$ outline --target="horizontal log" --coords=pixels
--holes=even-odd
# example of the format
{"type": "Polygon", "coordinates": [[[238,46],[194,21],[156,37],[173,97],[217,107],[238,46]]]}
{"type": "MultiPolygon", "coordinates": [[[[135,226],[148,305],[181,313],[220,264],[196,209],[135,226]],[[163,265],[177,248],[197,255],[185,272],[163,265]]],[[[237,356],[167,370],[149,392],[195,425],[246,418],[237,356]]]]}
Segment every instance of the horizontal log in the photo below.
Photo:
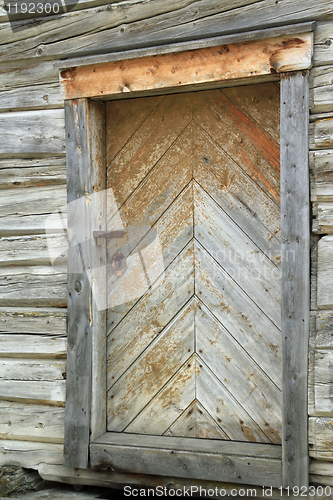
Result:
{"type": "Polygon", "coordinates": [[[332,66],[324,66],[312,68],[310,71],[310,109],[311,113],[318,113],[329,112],[333,111],[333,98],[332,94],[333,74],[333,70],[332,66]]]}
{"type": "MultiPolygon", "coordinates": [[[[316,459],[310,461],[310,466],[309,470],[310,474],[310,481],[317,484],[333,486],[333,466],[332,462],[325,462],[321,460],[314,460],[316,459]]],[[[324,494],[321,498],[331,497],[332,489],[331,487],[328,491],[329,495],[324,494]]]]}
{"type": "Polygon", "coordinates": [[[330,21],[320,22],[317,23],[314,33],[314,49],[313,62],[315,66],[325,65],[333,63],[333,22],[331,19],[330,21]]]}
{"type": "Polygon", "coordinates": [[[48,337],[40,335],[8,334],[0,334],[0,356],[8,358],[57,358],[66,358],[67,348],[66,339],[62,337],[48,337]]]}
{"type": "Polygon", "coordinates": [[[317,310],[317,273],[318,251],[318,241],[319,237],[316,235],[311,238],[310,265],[311,272],[310,281],[310,307],[311,311],[317,310]]]}
{"type": "Polygon", "coordinates": [[[3,235],[17,235],[42,234],[46,232],[46,223],[48,233],[55,233],[59,232],[64,233],[64,228],[67,228],[66,205],[67,200],[66,185],[59,185],[57,186],[36,186],[24,188],[18,188],[14,190],[2,190],[0,200],[0,233],[3,235]],[[49,218],[51,214],[58,214],[54,217],[49,218]]]}
{"type": "Polygon", "coordinates": [[[4,26],[1,35],[3,45],[0,55],[0,60],[4,61],[13,58],[62,58],[131,49],[185,40],[203,38],[210,36],[252,30],[254,25],[261,28],[298,22],[323,19],[333,13],[333,9],[328,0],[318,0],[315,9],[311,0],[303,0],[302,6],[292,0],[285,0],[277,10],[270,0],[263,0],[262,2],[236,1],[231,5],[229,1],[197,1],[194,9],[192,4],[181,6],[179,2],[172,6],[172,2],[159,0],[154,2],[138,2],[127,4],[122,3],[109,10],[107,6],[52,17],[44,23],[31,24],[28,29],[29,19],[20,22],[21,31],[19,35],[4,26]],[[66,39],[62,38],[64,32],[70,33],[71,37],[66,39]]]}
{"type": "Polygon", "coordinates": [[[333,201],[333,150],[326,150],[324,151],[311,151],[309,156],[311,195],[311,201],[315,202],[326,201],[333,201]]]}
{"type": "Polygon", "coordinates": [[[316,313],[316,327],[315,348],[328,348],[333,349],[333,311],[321,311],[316,313]]]}
{"type": "Polygon", "coordinates": [[[309,451],[310,457],[318,459],[325,460],[333,461],[333,418],[325,417],[309,417],[309,451]]]}
{"type": "Polygon", "coordinates": [[[313,217],[312,228],[313,233],[322,234],[333,234],[333,202],[315,202],[312,206],[312,213],[313,217]]]}
{"type": "Polygon", "coordinates": [[[44,359],[20,359],[0,358],[0,377],[1,381],[47,381],[52,382],[60,380],[62,381],[66,379],[66,361],[53,359],[52,360],[44,359]]]}
{"type": "Polygon", "coordinates": [[[61,407],[13,402],[0,401],[0,439],[11,440],[36,441],[54,443],[63,443],[64,429],[64,414],[65,410],[61,407]]]}
{"type": "MultiPolygon", "coordinates": [[[[55,465],[41,464],[38,468],[39,473],[43,479],[50,481],[62,482],[72,484],[97,486],[118,488],[127,485],[133,488],[145,488],[149,487],[154,488],[158,486],[169,489],[178,489],[189,488],[194,485],[205,490],[225,489],[227,497],[231,497],[235,494],[233,490],[240,490],[240,484],[208,481],[196,479],[190,479],[175,477],[124,473],[112,471],[95,471],[91,469],[73,469],[55,465]]],[[[251,489],[251,496],[258,498],[268,498],[263,492],[262,486],[258,487],[251,485],[242,484],[241,488],[247,490],[251,489]]],[[[286,493],[281,496],[281,490],[273,488],[271,492],[269,488],[269,498],[272,500],[280,500],[288,497],[286,493]]],[[[319,497],[311,497],[315,500],[319,500],[319,497]]]]}
{"type": "MultiPolygon", "coordinates": [[[[320,475],[310,474],[309,477],[310,484],[319,485],[324,486],[322,487],[329,486],[333,487],[333,477],[331,476],[320,475]]],[[[320,500],[324,497],[317,495],[316,500],[320,500]]],[[[329,491],[327,492],[332,492],[332,487],[329,491]]]]}
{"type": "Polygon", "coordinates": [[[64,185],[57,186],[37,186],[26,188],[18,188],[14,190],[4,190],[1,192],[0,203],[0,225],[1,223],[1,218],[12,216],[21,216],[57,213],[61,209],[65,210],[66,208],[67,199],[66,186],[64,185]]]}
{"type": "Polygon", "coordinates": [[[66,336],[67,332],[67,310],[63,308],[62,309],[52,308],[26,308],[26,309],[10,307],[0,307],[0,333],[29,334],[42,334],[52,336],[66,336]]]}
{"type": "Polygon", "coordinates": [[[332,363],[333,363],[333,350],[316,350],[310,354],[309,359],[309,412],[311,416],[333,416],[333,402],[331,396],[331,389],[333,381],[332,363]]]}
{"type": "MultiPolygon", "coordinates": [[[[49,213],[45,214],[37,215],[14,215],[6,217],[0,217],[0,232],[3,236],[24,235],[29,235],[46,234],[46,224],[49,231],[53,233],[60,233],[64,234],[64,227],[67,227],[67,218],[66,216],[54,218],[51,226],[50,223],[49,213]]],[[[3,194],[3,190],[1,194],[3,194]]]]}
{"type": "Polygon", "coordinates": [[[67,303],[67,275],[57,271],[53,268],[49,266],[27,266],[25,267],[12,267],[0,268],[0,306],[21,306],[19,307],[29,306],[66,307],[67,303]]]}
{"type": "MultiPolygon", "coordinates": [[[[155,1],[151,7],[151,9],[154,13],[153,15],[176,11],[189,5],[194,1],[192,0],[166,0],[164,5],[160,2],[155,1]],[[157,3],[157,6],[153,5],[157,3]]],[[[67,0],[66,7],[67,11],[72,12],[85,9],[91,9],[95,7],[101,7],[110,3],[110,0],[67,0]]],[[[32,14],[27,13],[25,14],[21,13],[19,9],[17,15],[15,11],[15,6],[13,6],[11,10],[11,19],[14,21],[13,24],[14,31],[17,31],[21,27],[25,25],[24,20],[45,16],[45,14],[36,12],[32,14]],[[16,22],[21,19],[24,22],[16,22]]],[[[3,8],[4,0],[1,0],[0,5],[0,16],[4,16],[2,22],[8,21],[8,12],[3,8]]],[[[112,0],[112,6],[114,10],[120,10],[115,4],[122,2],[122,0],[112,0]]],[[[258,0],[246,0],[237,3],[240,5],[244,5],[252,3],[258,0]]],[[[59,14],[63,14],[64,10],[61,10],[62,5],[60,4],[59,14]]],[[[125,15],[126,6],[126,4],[122,6],[125,15]]],[[[42,4],[46,4],[48,0],[42,0],[42,4]]],[[[98,12],[98,9],[94,9],[94,12],[98,12]]]]}
{"type": "MultiPolygon", "coordinates": [[[[29,61],[24,61],[15,59],[7,62],[1,65],[0,78],[0,91],[17,89],[19,87],[26,87],[36,85],[36,84],[43,85],[59,82],[59,72],[54,66],[54,61],[48,61],[39,60],[29,61]]],[[[10,28],[10,24],[2,25],[2,29],[4,28],[7,32],[10,28]]]]}
{"type": "Polygon", "coordinates": [[[44,463],[52,465],[61,465],[63,457],[63,446],[60,444],[37,442],[6,440],[0,440],[0,466],[8,465],[13,466],[19,466],[27,468],[38,469],[39,466],[44,463]]]}
{"type": "MultiPolygon", "coordinates": [[[[196,3],[196,12],[191,8],[192,0],[155,0],[148,5],[143,2],[115,5],[111,9],[107,6],[87,9],[47,18],[44,23],[32,23],[27,18],[13,25],[14,31],[9,23],[4,23],[0,35],[0,43],[10,44],[9,49],[16,55],[20,46],[23,52],[31,51],[32,55],[41,58],[47,45],[62,41],[61,31],[68,30],[72,37],[82,36],[80,43],[73,47],[73,54],[79,50],[85,35],[91,34],[93,30],[98,37],[96,41],[100,43],[100,31],[104,29],[113,30],[113,34],[119,45],[119,33],[124,37],[125,29],[121,32],[121,27],[126,26],[126,38],[138,22],[141,35],[146,25],[148,34],[156,31],[153,26],[158,21],[162,30],[180,24],[185,23],[223,12],[231,11],[229,0],[211,1],[204,0],[196,3]],[[35,37],[35,45],[33,50],[33,44],[28,40],[35,37]],[[43,50],[37,52],[37,47],[43,50]],[[155,17],[154,22],[150,21],[155,17]]],[[[249,0],[238,0],[233,3],[234,8],[245,6],[256,2],[249,0]]],[[[66,50],[60,57],[66,58],[66,50]]],[[[111,51],[106,46],[103,52],[111,51]]],[[[7,56],[7,60],[11,58],[7,56]]]]}
{"type": "Polygon", "coordinates": [[[332,257],[333,253],[333,235],[329,235],[321,238],[318,244],[318,263],[317,286],[317,304],[320,309],[333,309],[333,261],[332,257]]]}
{"type": "Polygon", "coordinates": [[[17,401],[60,406],[65,406],[65,399],[66,385],[65,381],[50,382],[48,381],[34,381],[2,380],[0,388],[0,399],[8,401],[17,401]]]}
{"type": "Polygon", "coordinates": [[[2,113],[0,124],[0,132],[2,140],[0,155],[2,157],[28,156],[33,157],[40,155],[51,155],[65,153],[64,109],[49,109],[51,110],[29,111],[23,111],[11,113],[2,113]]]}
{"type": "Polygon", "coordinates": [[[38,85],[15,88],[10,90],[0,91],[0,111],[2,112],[12,110],[18,111],[23,110],[45,109],[50,108],[63,108],[64,104],[63,100],[60,94],[60,90],[58,82],[45,85],[38,85]]]}
{"type": "Polygon", "coordinates": [[[66,248],[67,246],[66,235],[57,233],[59,234],[36,235],[24,236],[8,236],[0,237],[0,252],[1,256],[0,267],[9,266],[21,266],[26,265],[30,266],[37,265],[50,265],[54,262],[54,267],[60,266],[60,269],[66,270],[66,248]],[[58,259],[54,261],[54,257],[57,253],[58,259]]]}
{"type": "Polygon", "coordinates": [[[49,157],[51,158],[31,159],[25,159],[21,158],[11,159],[0,159],[0,189],[25,187],[50,185],[65,184],[66,182],[66,165],[64,157],[49,157]]]}
{"type": "Polygon", "coordinates": [[[324,149],[328,149],[333,148],[333,117],[329,117],[325,119],[321,119],[309,124],[309,145],[311,150],[324,149]]]}

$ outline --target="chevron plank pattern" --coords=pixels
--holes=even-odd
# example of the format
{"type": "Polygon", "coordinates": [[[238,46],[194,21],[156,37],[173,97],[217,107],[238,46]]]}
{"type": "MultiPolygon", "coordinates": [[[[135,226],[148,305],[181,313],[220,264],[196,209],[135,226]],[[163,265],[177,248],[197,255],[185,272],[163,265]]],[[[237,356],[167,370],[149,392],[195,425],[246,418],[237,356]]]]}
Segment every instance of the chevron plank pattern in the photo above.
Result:
{"type": "Polygon", "coordinates": [[[119,277],[108,265],[107,286],[108,301],[107,324],[107,431],[281,444],[280,248],[279,171],[279,89],[275,83],[251,86],[108,102],[107,112],[107,185],[113,192],[116,208],[109,206],[108,229],[124,228],[125,236],[121,240],[109,239],[107,246],[109,265],[118,250],[126,260],[126,271],[119,277]]]}

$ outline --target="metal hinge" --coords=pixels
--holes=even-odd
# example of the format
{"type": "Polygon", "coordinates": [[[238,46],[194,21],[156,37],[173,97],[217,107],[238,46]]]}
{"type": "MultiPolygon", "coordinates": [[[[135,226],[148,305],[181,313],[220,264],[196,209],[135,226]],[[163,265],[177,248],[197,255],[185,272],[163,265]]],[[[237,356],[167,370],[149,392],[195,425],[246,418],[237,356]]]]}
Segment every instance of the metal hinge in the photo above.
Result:
{"type": "Polygon", "coordinates": [[[123,238],[125,233],[124,231],[120,230],[116,230],[114,231],[93,231],[93,237],[98,239],[97,240],[97,245],[101,245],[105,239],[110,238],[123,238]]]}

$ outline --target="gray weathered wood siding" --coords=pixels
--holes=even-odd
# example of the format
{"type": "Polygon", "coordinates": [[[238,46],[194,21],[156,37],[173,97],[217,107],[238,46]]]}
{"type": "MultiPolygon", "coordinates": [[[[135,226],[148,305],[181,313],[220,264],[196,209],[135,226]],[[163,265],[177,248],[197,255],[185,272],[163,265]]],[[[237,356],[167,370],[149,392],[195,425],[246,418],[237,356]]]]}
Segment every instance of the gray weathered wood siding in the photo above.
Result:
{"type": "MultiPolygon", "coordinates": [[[[58,82],[58,71],[52,63],[64,58],[84,56],[135,48],[305,21],[317,21],[314,37],[314,65],[310,72],[310,139],[309,148],[312,212],[311,322],[309,372],[309,399],[310,481],[328,485],[333,483],[333,406],[332,402],[333,324],[332,256],[333,252],[333,22],[333,5],[331,0],[287,0],[273,3],[269,0],[145,0],[114,2],[109,5],[107,0],[79,0],[73,11],[49,18],[40,24],[18,15],[15,23],[24,29],[12,31],[6,12],[0,2],[0,127],[2,138],[0,149],[0,290],[0,395],[0,463],[38,468],[45,478],[76,477],[77,482],[111,484],[100,475],[87,471],[81,474],[61,468],[64,426],[64,388],[66,353],[66,274],[52,267],[46,246],[44,225],[48,215],[66,204],[64,110],[58,82]]],[[[61,232],[61,224],[54,223],[54,234],[61,232]]]]}

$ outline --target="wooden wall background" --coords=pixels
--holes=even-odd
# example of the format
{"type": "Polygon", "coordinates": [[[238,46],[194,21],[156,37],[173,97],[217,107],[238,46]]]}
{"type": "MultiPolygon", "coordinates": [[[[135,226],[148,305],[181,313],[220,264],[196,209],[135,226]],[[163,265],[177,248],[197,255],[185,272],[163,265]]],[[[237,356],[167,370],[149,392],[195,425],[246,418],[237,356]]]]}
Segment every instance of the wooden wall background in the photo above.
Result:
{"type": "Polygon", "coordinates": [[[310,481],[333,487],[333,156],[333,3],[329,0],[150,0],[126,0],[109,4],[106,0],[79,0],[73,11],[39,21],[18,16],[16,24],[26,29],[13,32],[2,3],[0,7],[0,173],[0,413],[0,466],[5,464],[36,468],[48,479],[58,479],[67,474],[67,481],[108,483],[99,472],[93,479],[90,473],[62,469],[66,364],[66,275],[52,268],[48,256],[44,226],[46,216],[66,203],[65,148],[63,102],[59,92],[58,73],[52,62],[68,57],[81,56],[158,44],[296,22],[317,20],[314,36],[314,66],[311,70],[310,109],[310,162],[313,240],[312,245],[312,289],[309,373],[309,427],[310,481]]]}

